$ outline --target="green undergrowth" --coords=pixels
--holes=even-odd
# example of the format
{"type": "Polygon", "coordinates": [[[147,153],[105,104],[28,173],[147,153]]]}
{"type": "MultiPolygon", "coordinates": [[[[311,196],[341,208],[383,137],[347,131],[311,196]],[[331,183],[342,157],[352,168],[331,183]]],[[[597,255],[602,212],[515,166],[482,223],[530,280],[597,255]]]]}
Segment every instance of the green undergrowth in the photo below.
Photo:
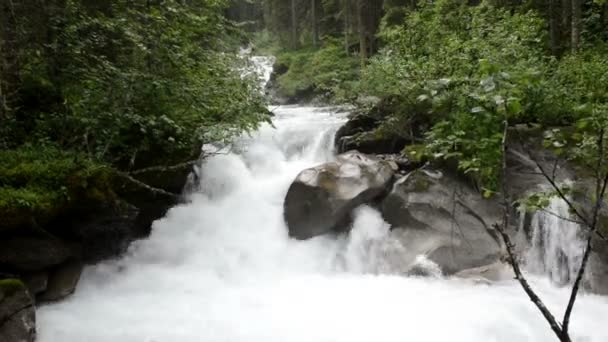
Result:
{"type": "Polygon", "coordinates": [[[285,50],[277,52],[277,70],[287,70],[277,78],[278,91],[283,95],[290,97],[298,96],[304,93],[312,93],[316,95],[325,95],[330,102],[341,102],[346,100],[349,96],[353,96],[358,78],[358,59],[346,53],[342,47],[332,42],[328,42],[321,48],[317,49],[310,47],[297,50],[285,50]]]}
{"type": "Polygon", "coordinates": [[[22,147],[14,150],[0,151],[0,230],[36,223],[43,224],[64,213],[74,206],[84,207],[92,203],[105,203],[113,200],[111,169],[102,164],[89,160],[82,154],[60,150],[52,147],[22,147]]]}
{"type": "Polygon", "coordinates": [[[3,296],[9,297],[11,296],[18,291],[22,290],[26,287],[25,286],[23,282],[17,279],[2,279],[4,280],[0,280],[0,294],[5,295],[3,296]]]}

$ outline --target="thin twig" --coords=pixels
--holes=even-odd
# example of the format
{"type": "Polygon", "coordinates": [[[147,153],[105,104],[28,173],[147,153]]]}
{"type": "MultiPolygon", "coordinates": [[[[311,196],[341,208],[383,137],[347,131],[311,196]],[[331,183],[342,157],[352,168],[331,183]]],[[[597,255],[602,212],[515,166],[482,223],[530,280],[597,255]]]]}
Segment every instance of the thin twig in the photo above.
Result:
{"type": "Polygon", "coordinates": [[[564,316],[562,325],[564,335],[568,334],[569,325],[572,312],[579,290],[580,285],[585,272],[589,257],[591,253],[593,233],[597,230],[597,222],[601,205],[603,200],[608,182],[608,172],[602,179],[602,171],[604,164],[604,129],[601,127],[597,141],[598,153],[598,160],[596,168],[596,198],[590,231],[587,241],[582,261],[570,295],[569,301],[564,316]]]}
{"type": "Polygon", "coordinates": [[[580,225],[583,225],[583,222],[569,218],[563,216],[548,210],[544,208],[540,208],[539,210],[550,215],[562,220],[566,221],[580,225]]]}
{"type": "Polygon", "coordinates": [[[117,175],[133,184],[150,192],[155,194],[164,196],[172,198],[174,200],[179,200],[179,195],[169,192],[165,190],[153,187],[138,180],[134,178],[128,174],[124,172],[116,171],[117,175]]]}
{"type": "Polygon", "coordinates": [[[182,169],[196,165],[200,160],[196,159],[197,160],[193,160],[178,164],[170,166],[156,166],[140,169],[130,172],[128,174],[135,175],[152,172],[164,172],[177,170],[182,169]]]}
{"type": "Polygon", "coordinates": [[[530,299],[535,305],[544,317],[547,322],[560,341],[567,342],[571,341],[567,333],[565,335],[562,329],[555,317],[546,306],[539,296],[534,291],[523,274],[515,257],[514,246],[507,232],[510,222],[510,213],[509,208],[510,204],[508,190],[506,182],[507,162],[507,153],[508,119],[505,114],[504,122],[504,126],[502,144],[502,173],[501,182],[503,207],[503,220],[502,225],[494,224],[501,236],[505,245],[509,257],[508,260],[512,267],[518,281],[530,299]]]}
{"type": "MultiPolygon", "coordinates": [[[[561,189],[556,182],[546,171],[537,159],[528,151],[527,153],[530,158],[541,172],[542,176],[546,179],[557,194],[559,198],[563,200],[574,214],[582,223],[585,230],[589,230],[592,225],[581,213],[568,198],[561,189]]],[[[593,233],[597,236],[603,241],[608,242],[608,238],[596,229],[593,233]]],[[[523,146],[522,138],[518,135],[519,140],[521,145],[523,146]]]]}

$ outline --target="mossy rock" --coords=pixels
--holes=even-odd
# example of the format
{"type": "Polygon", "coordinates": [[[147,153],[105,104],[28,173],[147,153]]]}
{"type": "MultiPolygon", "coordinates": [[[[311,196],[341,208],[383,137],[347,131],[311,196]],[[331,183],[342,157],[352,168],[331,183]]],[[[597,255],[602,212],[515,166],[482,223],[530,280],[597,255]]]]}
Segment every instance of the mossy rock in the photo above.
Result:
{"type": "Polygon", "coordinates": [[[21,280],[17,279],[2,279],[4,280],[0,280],[0,292],[4,298],[9,297],[15,294],[16,292],[21,291],[26,289],[25,285],[21,280]]]}
{"type": "Polygon", "coordinates": [[[111,169],[102,164],[94,162],[77,153],[63,151],[53,148],[23,147],[15,150],[0,151],[0,233],[22,227],[28,227],[34,225],[43,226],[57,217],[72,210],[92,210],[96,204],[112,202],[116,197],[113,191],[113,181],[111,169]]]}

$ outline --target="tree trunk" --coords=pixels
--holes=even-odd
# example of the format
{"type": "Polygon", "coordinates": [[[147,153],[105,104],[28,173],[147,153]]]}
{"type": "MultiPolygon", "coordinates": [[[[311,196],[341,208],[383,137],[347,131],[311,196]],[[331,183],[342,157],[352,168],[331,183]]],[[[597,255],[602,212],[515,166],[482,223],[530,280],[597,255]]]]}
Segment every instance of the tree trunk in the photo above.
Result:
{"type": "Polygon", "coordinates": [[[317,18],[317,3],[316,5],[317,0],[311,0],[311,4],[312,8],[311,7],[312,25],[312,33],[313,45],[315,48],[318,47],[319,41],[319,30],[317,18]]]}
{"type": "Polygon", "coordinates": [[[2,82],[0,82],[0,123],[7,119],[8,114],[7,111],[7,107],[5,101],[2,90],[2,82]]]}
{"type": "Polygon", "coordinates": [[[367,5],[367,0],[357,0],[357,9],[358,27],[360,50],[361,68],[365,67],[367,61],[368,55],[368,31],[366,23],[367,5]]]}
{"type": "Polygon", "coordinates": [[[562,51],[566,51],[570,47],[571,37],[571,23],[572,25],[571,15],[572,5],[571,0],[561,0],[561,21],[560,25],[561,29],[561,34],[560,39],[561,43],[560,47],[562,51]]]}
{"type": "Polygon", "coordinates": [[[4,1],[0,6],[0,121],[8,117],[8,110],[12,101],[12,97],[16,95],[20,82],[19,71],[20,67],[18,54],[17,27],[15,8],[12,1],[4,1]]]}
{"type": "Polygon", "coordinates": [[[560,51],[560,37],[558,17],[558,13],[556,4],[556,0],[548,0],[549,18],[550,18],[549,22],[550,28],[550,41],[552,54],[555,56],[559,55],[560,51]]]}
{"type": "Polygon", "coordinates": [[[582,9],[581,0],[572,0],[572,13],[571,36],[571,48],[573,52],[579,51],[580,45],[581,33],[582,9]]]}
{"type": "Polygon", "coordinates": [[[350,41],[350,35],[349,37],[350,29],[350,10],[351,12],[350,0],[343,0],[344,4],[343,8],[344,24],[344,41],[345,51],[348,55],[350,53],[349,49],[350,41]]]}
{"type": "Polygon", "coordinates": [[[605,2],[603,6],[602,17],[603,29],[604,35],[604,39],[608,38],[608,2],[605,2]]]}
{"type": "Polygon", "coordinates": [[[297,26],[298,24],[297,19],[297,15],[296,0],[291,0],[291,45],[294,49],[298,48],[298,31],[297,26]]]}

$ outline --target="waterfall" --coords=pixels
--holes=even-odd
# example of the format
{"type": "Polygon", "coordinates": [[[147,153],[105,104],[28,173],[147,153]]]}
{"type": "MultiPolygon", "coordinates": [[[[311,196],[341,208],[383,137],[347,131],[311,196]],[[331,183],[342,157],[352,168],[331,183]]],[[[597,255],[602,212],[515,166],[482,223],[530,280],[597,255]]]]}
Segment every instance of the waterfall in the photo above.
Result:
{"type": "MultiPolygon", "coordinates": [[[[291,183],[301,170],[333,159],[333,134],[346,120],[345,114],[332,109],[300,106],[281,106],[274,110],[273,124],[264,124],[257,132],[239,138],[230,149],[208,158],[199,165],[197,183],[183,204],[171,209],[165,217],[155,222],[149,239],[135,242],[123,257],[86,267],[75,294],[64,301],[41,307],[38,312],[38,342],[401,342],[406,341],[445,342],[553,342],[555,337],[515,280],[493,285],[475,285],[472,281],[403,276],[404,271],[397,267],[403,251],[396,241],[387,240],[390,228],[376,209],[365,206],[356,211],[352,232],[346,236],[322,236],[306,241],[289,239],[283,217],[283,200],[291,183]]],[[[571,329],[575,341],[608,342],[608,330],[603,317],[608,317],[608,298],[594,296],[580,296],[571,329]]],[[[530,280],[549,308],[559,310],[565,306],[569,292],[539,277],[531,276],[530,280]]],[[[424,259],[416,261],[424,266],[424,259]]]]}
{"type": "Polygon", "coordinates": [[[558,198],[553,198],[546,209],[536,212],[531,219],[529,230],[530,234],[530,247],[526,256],[527,267],[532,272],[545,274],[555,283],[563,285],[573,282],[579,269],[584,250],[585,244],[580,235],[580,228],[578,224],[570,220],[570,215],[567,203],[558,198]]]}

